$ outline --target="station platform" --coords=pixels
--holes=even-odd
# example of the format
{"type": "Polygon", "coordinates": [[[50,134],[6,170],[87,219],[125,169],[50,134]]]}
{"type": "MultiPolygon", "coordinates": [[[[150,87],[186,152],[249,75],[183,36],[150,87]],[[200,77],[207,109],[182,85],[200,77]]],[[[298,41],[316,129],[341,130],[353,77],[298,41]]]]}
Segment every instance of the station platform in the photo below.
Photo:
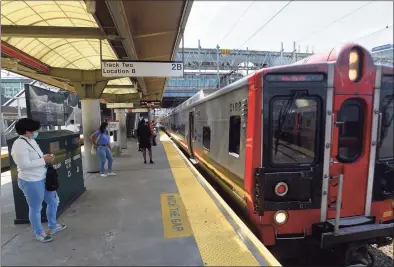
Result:
{"type": "Polygon", "coordinates": [[[85,184],[87,191],[68,208],[59,218],[59,222],[67,224],[68,228],[64,231],[54,235],[54,240],[46,245],[34,240],[30,225],[13,225],[14,211],[11,181],[9,172],[2,173],[1,182],[1,220],[2,242],[1,261],[3,265],[12,266],[55,266],[78,265],[92,266],[96,265],[119,266],[141,265],[146,266],[281,266],[277,261],[240,220],[214,190],[195,170],[185,157],[166,135],[162,134],[157,146],[153,148],[153,158],[156,164],[143,164],[142,153],[138,152],[134,141],[129,141],[127,150],[123,150],[123,155],[114,158],[114,170],[118,176],[105,178],[95,174],[85,174],[85,184]]]}

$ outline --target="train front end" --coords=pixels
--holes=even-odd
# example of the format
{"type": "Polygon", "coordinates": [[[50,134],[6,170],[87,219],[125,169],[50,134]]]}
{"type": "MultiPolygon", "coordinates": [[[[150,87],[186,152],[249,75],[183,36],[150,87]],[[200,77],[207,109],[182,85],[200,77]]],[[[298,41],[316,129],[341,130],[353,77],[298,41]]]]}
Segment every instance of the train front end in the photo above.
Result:
{"type": "Polygon", "coordinates": [[[345,248],[345,262],[354,262],[354,257],[362,252],[368,244],[384,245],[390,243],[394,235],[393,220],[394,195],[393,68],[379,66],[375,66],[369,52],[356,44],[349,44],[334,50],[324,56],[316,56],[296,64],[264,70],[261,75],[262,83],[261,151],[259,168],[255,168],[254,190],[250,190],[254,197],[249,206],[255,211],[254,219],[259,229],[264,244],[272,245],[284,242],[307,240],[319,245],[323,250],[338,247],[345,248]]]}

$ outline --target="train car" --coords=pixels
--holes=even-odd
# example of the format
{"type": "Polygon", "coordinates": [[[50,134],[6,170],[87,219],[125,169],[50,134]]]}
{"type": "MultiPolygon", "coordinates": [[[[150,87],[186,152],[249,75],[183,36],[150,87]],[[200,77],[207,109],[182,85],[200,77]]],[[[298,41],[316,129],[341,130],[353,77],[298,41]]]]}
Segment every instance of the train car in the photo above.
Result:
{"type": "Polygon", "coordinates": [[[286,245],[286,254],[290,254],[289,249],[293,243],[299,248],[304,244],[312,244],[323,249],[336,249],[343,252],[344,264],[368,260],[368,244],[386,245],[392,242],[394,236],[393,213],[394,204],[393,111],[393,68],[375,65],[369,51],[353,43],[337,47],[326,54],[314,55],[295,64],[263,69],[215,92],[200,92],[179,106],[161,122],[167,132],[177,144],[187,152],[194,163],[209,171],[235,201],[246,210],[249,220],[257,230],[257,234],[264,244],[278,252],[286,245]]]}

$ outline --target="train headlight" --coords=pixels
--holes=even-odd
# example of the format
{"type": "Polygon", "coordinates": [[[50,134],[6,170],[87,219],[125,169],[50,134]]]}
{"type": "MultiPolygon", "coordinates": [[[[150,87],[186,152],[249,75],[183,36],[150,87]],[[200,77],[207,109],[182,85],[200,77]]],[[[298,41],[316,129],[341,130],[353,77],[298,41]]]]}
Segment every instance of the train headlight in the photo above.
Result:
{"type": "Polygon", "coordinates": [[[288,219],[288,215],[286,211],[280,210],[275,213],[273,218],[274,218],[275,223],[279,225],[282,225],[287,222],[288,219]]]}
{"type": "Polygon", "coordinates": [[[349,79],[354,82],[358,81],[361,75],[361,69],[362,71],[361,64],[361,53],[359,49],[355,48],[354,48],[350,51],[349,60],[349,79]]]}
{"type": "Polygon", "coordinates": [[[287,194],[288,190],[288,185],[286,183],[282,182],[278,183],[275,187],[275,194],[278,196],[283,196],[287,194]]]}

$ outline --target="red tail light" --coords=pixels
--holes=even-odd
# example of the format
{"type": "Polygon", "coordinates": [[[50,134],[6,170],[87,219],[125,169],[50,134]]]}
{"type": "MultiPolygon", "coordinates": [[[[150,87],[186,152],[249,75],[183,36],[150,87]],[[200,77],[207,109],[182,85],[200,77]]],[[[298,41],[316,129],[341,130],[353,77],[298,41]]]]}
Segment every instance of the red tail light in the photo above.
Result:
{"type": "Polygon", "coordinates": [[[287,194],[288,190],[288,185],[286,183],[282,182],[281,182],[277,184],[275,188],[275,194],[279,196],[283,196],[287,194]]]}

